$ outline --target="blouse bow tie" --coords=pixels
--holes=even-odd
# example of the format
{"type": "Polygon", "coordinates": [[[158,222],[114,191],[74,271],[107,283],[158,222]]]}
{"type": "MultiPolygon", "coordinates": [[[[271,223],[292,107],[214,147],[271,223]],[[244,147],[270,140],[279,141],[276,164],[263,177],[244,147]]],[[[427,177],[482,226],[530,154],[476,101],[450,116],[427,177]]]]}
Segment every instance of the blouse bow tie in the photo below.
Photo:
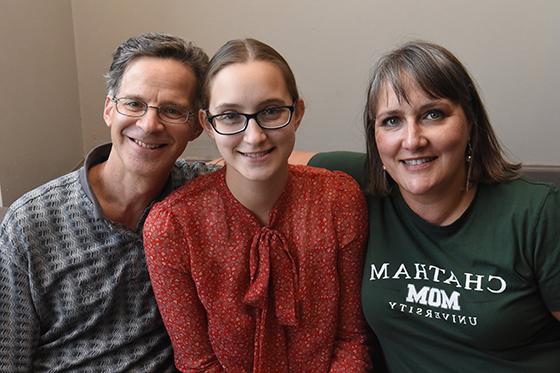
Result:
{"type": "Polygon", "coordinates": [[[244,302],[254,307],[263,308],[267,307],[269,283],[272,282],[272,287],[275,313],[280,325],[297,326],[297,305],[296,292],[298,288],[298,274],[296,264],[290,252],[286,241],[281,233],[264,226],[253,238],[250,250],[250,261],[249,265],[250,273],[250,285],[244,297],[244,302]]]}

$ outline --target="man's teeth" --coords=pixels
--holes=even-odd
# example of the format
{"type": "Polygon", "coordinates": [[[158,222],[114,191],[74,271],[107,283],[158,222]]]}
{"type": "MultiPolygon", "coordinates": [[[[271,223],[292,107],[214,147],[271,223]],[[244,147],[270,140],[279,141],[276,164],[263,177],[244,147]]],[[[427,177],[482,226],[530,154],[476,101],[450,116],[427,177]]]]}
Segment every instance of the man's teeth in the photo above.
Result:
{"type": "Polygon", "coordinates": [[[155,149],[160,147],[162,145],[158,144],[147,144],[139,140],[135,139],[133,141],[138,145],[143,148],[150,149],[155,149]]]}
{"type": "Polygon", "coordinates": [[[428,162],[432,160],[432,158],[424,158],[422,159],[416,159],[408,160],[404,160],[404,162],[406,165],[410,165],[414,166],[415,165],[419,165],[428,162]]]}

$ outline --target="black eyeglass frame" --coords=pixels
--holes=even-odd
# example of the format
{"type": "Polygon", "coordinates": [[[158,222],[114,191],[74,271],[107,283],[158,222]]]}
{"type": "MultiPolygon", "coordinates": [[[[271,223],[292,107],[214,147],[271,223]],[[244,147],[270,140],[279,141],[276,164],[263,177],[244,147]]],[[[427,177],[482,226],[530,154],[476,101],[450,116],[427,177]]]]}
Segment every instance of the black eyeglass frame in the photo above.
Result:
{"type": "MultiPolygon", "coordinates": [[[[138,118],[145,116],[149,109],[152,108],[156,110],[158,118],[164,123],[168,125],[175,125],[189,123],[190,119],[194,117],[194,112],[188,111],[185,112],[186,116],[184,121],[172,122],[162,116],[161,111],[162,106],[155,106],[149,105],[145,102],[139,99],[134,99],[126,97],[122,97],[118,98],[114,96],[110,98],[112,102],[115,103],[115,107],[118,113],[125,116],[129,117],[138,118]],[[121,112],[119,109],[118,100],[131,100],[136,101],[143,104],[144,106],[143,112],[139,115],[135,115],[121,112]]],[[[169,107],[173,107],[173,105],[167,105],[162,108],[169,107]]]]}
{"type": "Polygon", "coordinates": [[[275,130],[283,128],[289,125],[293,116],[295,109],[295,104],[290,105],[285,105],[270,107],[260,110],[252,114],[243,113],[239,112],[233,112],[211,115],[209,110],[205,110],[206,118],[208,122],[217,133],[221,135],[235,135],[243,132],[247,129],[248,125],[250,119],[255,119],[255,121],[260,128],[267,130],[275,130]],[[215,126],[214,119],[217,117],[228,115],[229,114],[237,114],[245,117],[244,127],[238,131],[225,133],[219,131],[215,126]],[[289,115],[288,119],[286,123],[280,126],[276,127],[268,127],[264,126],[259,122],[258,115],[270,109],[289,109],[289,115]]]}

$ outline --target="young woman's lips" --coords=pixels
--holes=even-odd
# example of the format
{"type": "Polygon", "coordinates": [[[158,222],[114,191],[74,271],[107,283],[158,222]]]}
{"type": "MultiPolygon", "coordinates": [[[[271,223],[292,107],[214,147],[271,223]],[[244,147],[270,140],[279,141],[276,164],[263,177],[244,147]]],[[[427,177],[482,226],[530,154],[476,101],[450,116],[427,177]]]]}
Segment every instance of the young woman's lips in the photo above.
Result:
{"type": "Polygon", "coordinates": [[[251,152],[245,152],[239,151],[239,153],[245,157],[249,158],[253,160],[258,160],[262,159],[272,152],[274,148],[272,148],[270,149],[261,151],[251,152]]]}

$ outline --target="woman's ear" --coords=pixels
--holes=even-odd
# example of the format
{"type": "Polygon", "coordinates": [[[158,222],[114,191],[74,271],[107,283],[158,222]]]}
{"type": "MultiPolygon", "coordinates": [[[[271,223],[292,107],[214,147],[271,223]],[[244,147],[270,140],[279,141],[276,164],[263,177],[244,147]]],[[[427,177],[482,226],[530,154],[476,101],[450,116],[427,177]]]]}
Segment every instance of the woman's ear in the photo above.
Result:
{"type": "Polygon", "coordinates": [[[212,139],[214,139],[214,133],[213,129],[211,125],[207,119],[207,113],[205,110],[201,109],[198,112],[198,119],[199,123],[208,136],[212,139]]]}
{"type": "Polygon", "coordinates": [[[294,129],[297,130],[303,118],[305,111],[305,104],[303,99],[300,98],[295,102],[294,107],[294,119],[293,117],[294,125],[294,129]]]}

